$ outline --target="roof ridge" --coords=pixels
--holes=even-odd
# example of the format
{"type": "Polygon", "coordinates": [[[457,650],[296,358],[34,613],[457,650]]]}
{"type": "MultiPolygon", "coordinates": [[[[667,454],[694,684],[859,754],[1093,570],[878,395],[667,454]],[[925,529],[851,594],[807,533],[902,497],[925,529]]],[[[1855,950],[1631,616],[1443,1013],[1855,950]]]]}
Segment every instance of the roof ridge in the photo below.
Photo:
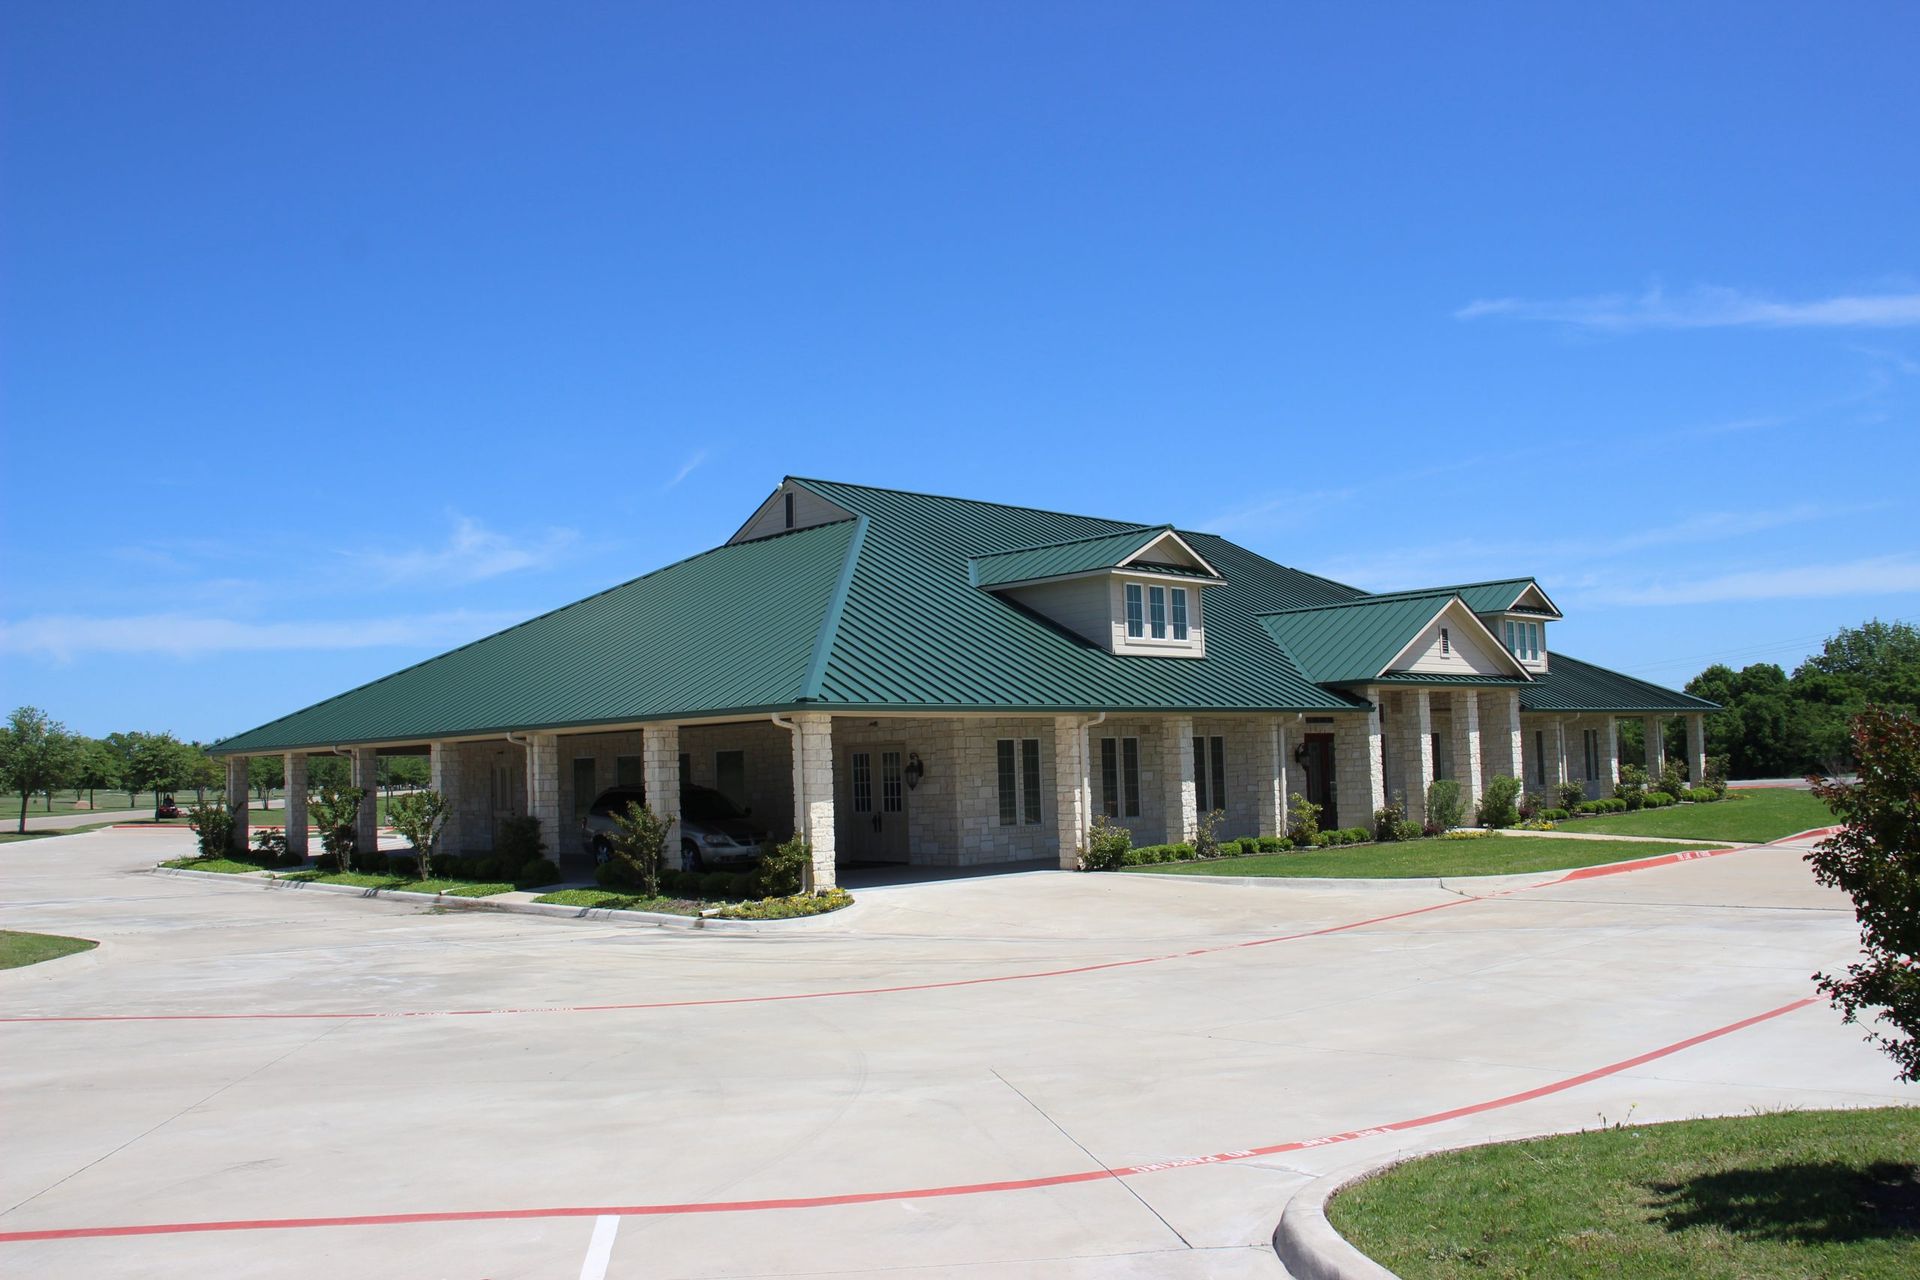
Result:
{"type": "Polygon", "coordinates": [[[984,552],[968,555],[969,560],[978,560],[1004,555],[1011,555],[1121,537],[1131,534],[1174,531],[1172,525],[1139,525],[1131,528],[1077,538],[1066,539],[1005,549],[1000,551],[984,552]]]}
{"type": "Polygon", "coordinates": [[[852,489],[863,489],[875,492],[961,503],[977,506],[1074,519],[1095,520],[1128,527],[1111,531],[1117,533],[1133,528],[1152,528],[1156,526],[1092,515],[944,494],[812,477],[789,475],[785,479],[808,485],[823,484],[852,489]]]}
{"type": "Polygon", "coordinates": [[[1426,588],[1411,588],[1388,592],[1369,593],[1372,598],[1385,598],[1404,595],[1426,595],[1449,591],[1456,593],[1474,588],[1522,582],[1537,584],[1537,579],[1531,575],[1520,575],[1513,577],[1444,585],[1426,588]]]}
{"type": "Polygon", "coordinates": [[[821,619],[807,673],[796,700],[818,701],[824,688],[825,675],[836,641],[870,519],[862,514],[856,517],[854,530],[847,547],[841,571],[837,579],[833,594],[821,619]]]}
{"type": "Polygon", "coordinates": [[[1362,596],[1349,600],[1310,606],[1299,606],[1287,609],[1258,611],[1253,613],[1252,617],[1264,617],[1325,611],[1386,603],[1392,600],[1406,600],[1427,598],[1458,597],[1458,592],[1440,589],[1429,591],[1417,591],[1378,596],[1362,596]]]}

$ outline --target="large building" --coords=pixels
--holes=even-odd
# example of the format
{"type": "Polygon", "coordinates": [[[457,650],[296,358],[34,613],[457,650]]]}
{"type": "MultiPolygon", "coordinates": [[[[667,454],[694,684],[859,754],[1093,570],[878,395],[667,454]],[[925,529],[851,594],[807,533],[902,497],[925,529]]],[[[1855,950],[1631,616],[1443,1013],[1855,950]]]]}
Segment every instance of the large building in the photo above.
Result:
{"type": "Polygon", "coordinates": [[[285,755],[291,842],[303,845],[307,756],[350,754],[357,779],[371,782],[378,753],[431,753],[433,786],[452,800],[449,848],[486,850],[502,818],[532,814],[563,861],[585,856],[579,819],[597,794],[615,783],[644,784],[655,809],[677,811],[683,783],[721,791],[775,837],[803,831],[814,851],[816,884],[833,884],[837,865],[890,862],[950,866],[1048,859],[1070,867],[1092,817],[1104,813],[1144,843],[1188,839],[1205,813],[1223,811],[1222,837],[1281,833],[1293,792],[1324,806],[1323,825],[1366,825],[1391,796],[1420,819],[1431,779],[1456,778],[1471,805],[1489,777],[1512,775],[1534,790],[1574,779],[1597,797],[1616,783],[1620,718],[1644,717],[1649,752],[1660,753],[1664,719],[1685,717],[1690,777],[1703,777],[1705,701],[1549,650],[1558,608],[1531,577],[1375,595],[1275,563],[1213,534],[832,482],[788,477],[724,545],[221,742],[238,804],[244,805],[247,756],[285,755]]]}

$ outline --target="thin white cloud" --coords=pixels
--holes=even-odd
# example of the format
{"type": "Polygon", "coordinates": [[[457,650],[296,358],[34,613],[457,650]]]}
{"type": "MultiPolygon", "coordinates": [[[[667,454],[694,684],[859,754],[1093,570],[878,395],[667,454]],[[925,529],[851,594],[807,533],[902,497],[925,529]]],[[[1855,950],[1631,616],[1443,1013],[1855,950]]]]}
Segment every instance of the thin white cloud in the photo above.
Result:
{"type": "Polygon", "coordinates": [[[692,454],[682,465],[674,475],[662,488],[667,489],[672,489],[684,481],[692,472],[706,461],[708,457],[708,450],[702,449],[692,454]]]}
{"type": "Polygon", "coordinates": [[[521,615],[457,610],[422,615],[348,620],[330,619],[262,623],[220,617],[173,613],[116,616],[40,615],[0,624],[0,653],[68,661],[85,654],[154,655],[193,658],[222,653],[315,651],[395,647],[447,647],[467,642],[522,620],[521,615]]]}
{"type": "Polygon", "coordinates": [[[1672,296],[1657,286],[1637,295],[1616,294],[1553,300],[1503,298],[1475,300],[1453,313],[1458,320],[1497,318],[1558,323],[1605,331],[1739,327],[1774,328],[1884,328],[1920,325],[1920,292],[1839,296],[1795,302],[1783,302],[1735,289],[1704,285],[1672,296]]]}
{"type": "Polygon", "coordinates": [[[446,543],[440,547],[349,552],[351,558],[390,583],[419,582],[450,584],[477,582],[510,572],[547,567],[579,539],[576,530],[552,527],[529,541],[493,531],[474,518],[459,515],[446,543]]]}
{"type": "Polygon", "coordinates": [[[1660,579],[1640,584],[1601,588],[1583,594],[1593,602],[1620,605],[1696,605],[1712,603],[1906,594],[1920,592],[1920,558],[1904,554],[1832,563],[1747,570],[1681,580],[1660,579]]]}

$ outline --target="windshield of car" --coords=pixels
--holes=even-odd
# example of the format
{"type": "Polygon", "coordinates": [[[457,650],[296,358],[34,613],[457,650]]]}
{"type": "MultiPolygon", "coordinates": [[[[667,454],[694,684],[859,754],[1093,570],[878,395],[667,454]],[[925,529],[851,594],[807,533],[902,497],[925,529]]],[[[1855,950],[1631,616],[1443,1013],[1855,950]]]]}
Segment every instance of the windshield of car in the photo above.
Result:
{"type": "Polygon", "coordinates": [[[645,793],[643,787],[623,786],[609,789],[596,798],[589,811],[593,816],[607,817],[616,812],[623,812],[630,803],[645,803],[645,793]]]}
{"type": "Polygon", "coordinates": [[[730,799],[721,793],[705,787],[692,786],[682,789],[682,816],[687,819],[700,822],[724,822],[740,820],[743,816],[730,799]]]}

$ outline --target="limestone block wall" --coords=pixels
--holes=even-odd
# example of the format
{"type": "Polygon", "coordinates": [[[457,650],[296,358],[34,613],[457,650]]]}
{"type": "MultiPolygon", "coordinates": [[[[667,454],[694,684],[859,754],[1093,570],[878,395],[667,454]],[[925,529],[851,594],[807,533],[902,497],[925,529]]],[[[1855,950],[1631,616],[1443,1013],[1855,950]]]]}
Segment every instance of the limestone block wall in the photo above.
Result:
{"type": "Polygon", "coordinates": [[[1322,828],[1370,826],[1375,811],[1385,804],[1385,790],[1380,716],[1377,707],[1364,714],[1348,714],[1335,717],[1334,766],[1335,814],[1321,816],[1322,828]]]}
{"type": "Polygon", "coordinates": [[[1092,802],[1091,815],[1104,813],[1101,779],[1101,738],[1115,738],[1121,796],[1120,814],[1109,821],[1129,829],[1135,845],[1155,844],[1163,842],[1166,827],[1165,808],[1165,791],[1160,781],[1165,766],[1162,737],[1157,719],[1145,717],[1112,717],[1089,729],[1089,760],[1092,802]],[[1139,814],[1130,816],[1125,811],[1124,741],[1127,737],[1137,739],[1139,754],[1139,814]]]}
{"type": "Polygon", "coordinates": [[[954,722],[952,754],[957,785],[953,837],[956,847],[951,865],[971,865],[1058,857],[1060,840],[1056,799],[1057,772],[1053,749],[1054,725],[1052,717],[970,718],[954,722]],[[1040,773],[1041,821],[1000,826],[997,742],[1002,739],[1037,739],[1040,744],[1040,773]]]}
{"type": "Polygon", "coordinates": [[[876,747],[896,743],[906,755],[918,754],[925,772],[921,783],[903,795],[908,821],[908,859],[913,865],[962,866],[957,830],[958,800],[965,782],[957,764],[956,745],[962,721],[943,718],[881,718],[839,717],[834,720],[836,802],[847,810],[841,817],[850,815],[849,781],[840,775],[847,747],[876,747]]]}
{"type": "MultiPolygon", "coordinates": [[[[500,738],[486,741],[447,744],[447,759],[441,767],[440,779],[449,784],[438,788],[448,796],[453,813],[443,851],[464,856],[489,852],[494,848],[494,816],[527,813],[525,756],[523,749],[500,738]]],[[[552,855],[565,852],[565,847],[548,837],[552,855]]]]}

